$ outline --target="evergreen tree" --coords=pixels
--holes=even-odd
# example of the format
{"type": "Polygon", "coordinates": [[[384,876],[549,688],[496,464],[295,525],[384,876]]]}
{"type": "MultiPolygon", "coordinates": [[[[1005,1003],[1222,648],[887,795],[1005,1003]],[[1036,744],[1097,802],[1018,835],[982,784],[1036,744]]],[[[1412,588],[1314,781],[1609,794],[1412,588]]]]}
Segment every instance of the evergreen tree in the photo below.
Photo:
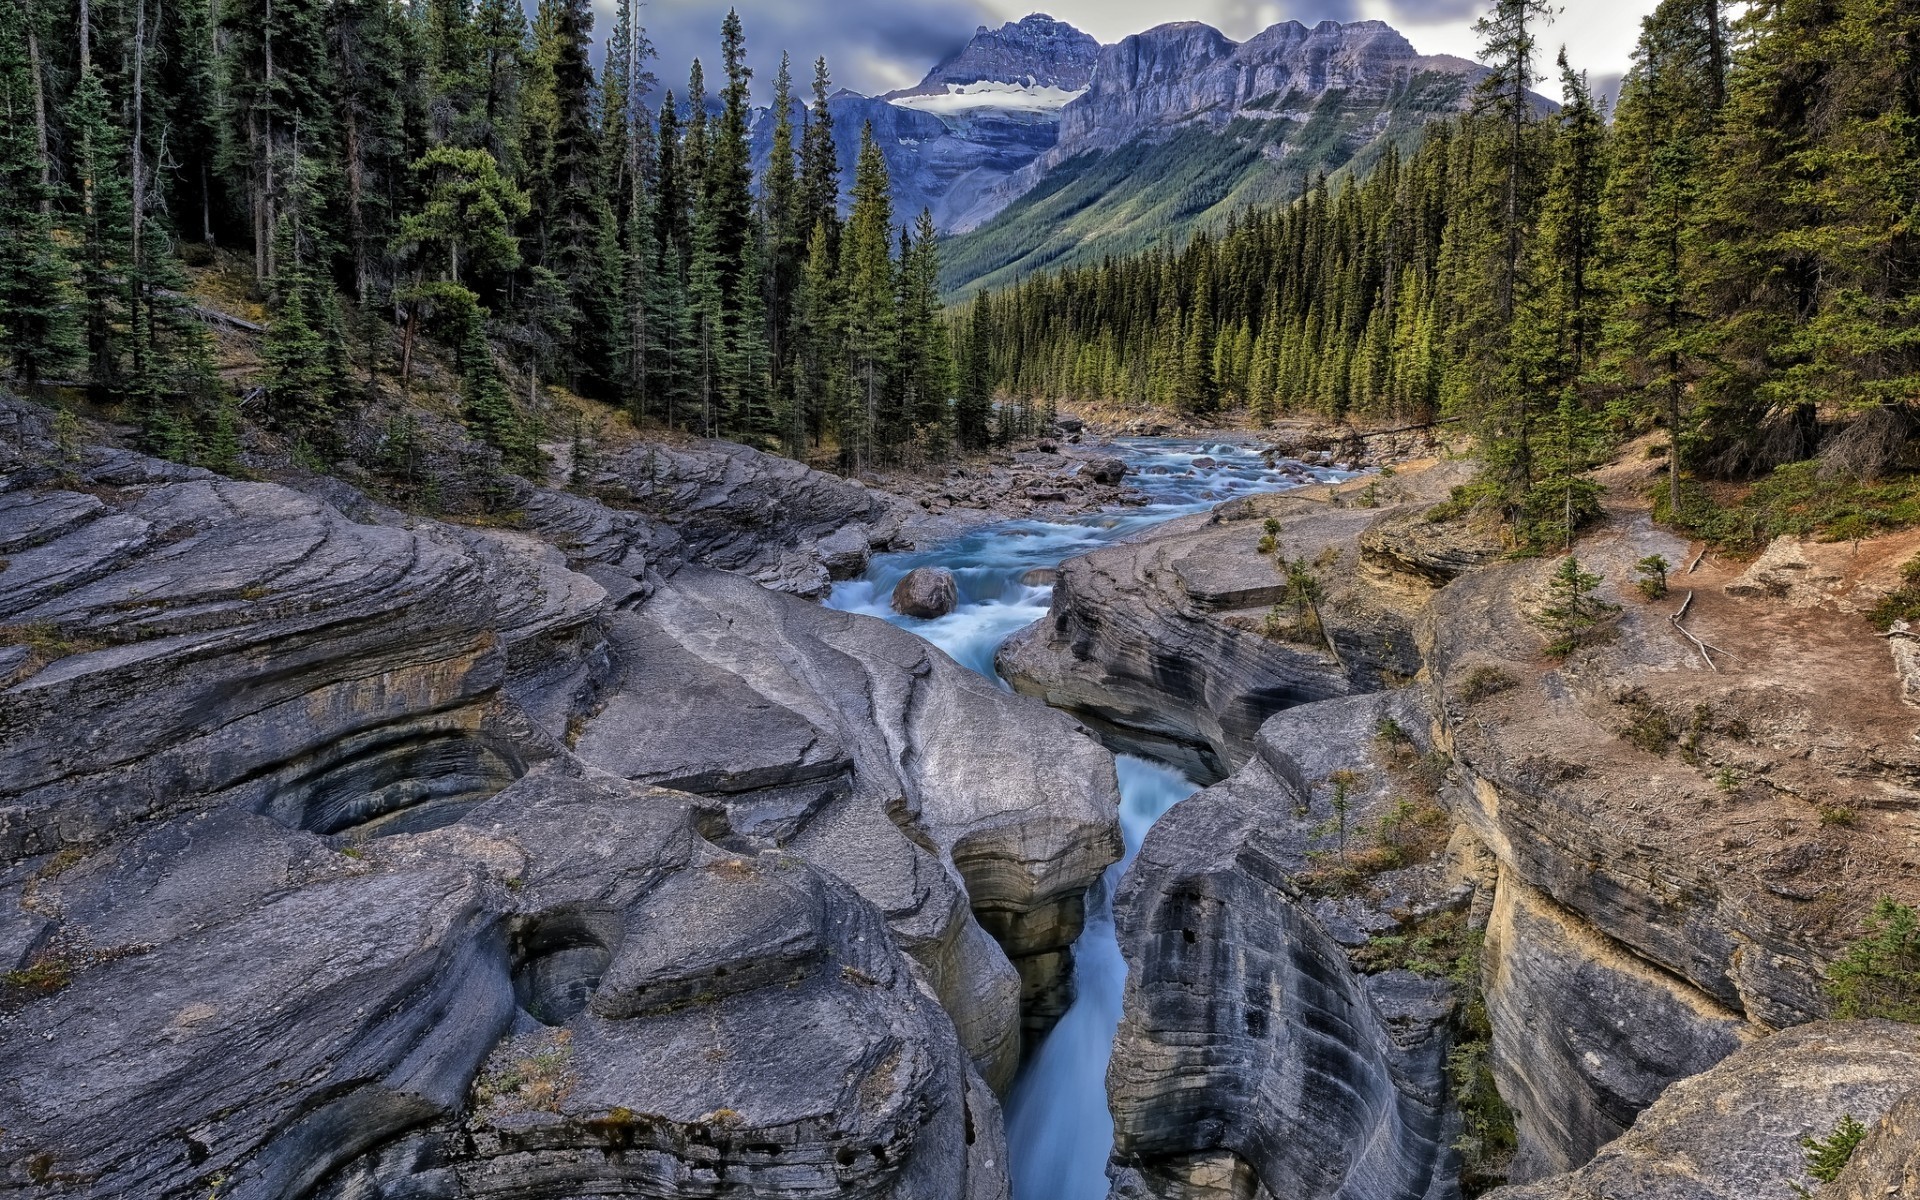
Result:
{"type": "Polygon", "coordinates": [[[831,236],[838,236],[839,163],[829,99],[831,79],[826,60],[820,57],[815,64],[812,107],[807,111],[802,140],[796,223],[809,233],[824,222],[831,236]]]}
{"type": "Polygon", "coordinates": [[[84,357],[81,330],[75,318],[76,299],[70,282],[71,268],[54,239],[50,203],[53,198],[34,118],[36,88],[28,45],[29,9],[11,6],[0,14],[0,347],[22,383],[29,386],[72,369],[84,357]]]}
{"type": "Polygon", "coordinates": [[[846,341],[857,408],[841,417],[840,441],[843,455],[858,465],[868,465],[889,448],[900,432],[890,387],[897,352],[898,318],[892,247],[891,187],[887,168],[869,124],[863,130],[853,192],[853,208],[841,243],[840,270],[846,298],[846,341]]]}
{"type": "Polygon", "coordinates": [[[955,439],[962,452],[977,453],[988,446],[992,411],[992,388],[993,370],[990,359],[992,344],[992,306],[987,293],[983,291],[976,294],[969,312],[955,416],[955,439]]]}

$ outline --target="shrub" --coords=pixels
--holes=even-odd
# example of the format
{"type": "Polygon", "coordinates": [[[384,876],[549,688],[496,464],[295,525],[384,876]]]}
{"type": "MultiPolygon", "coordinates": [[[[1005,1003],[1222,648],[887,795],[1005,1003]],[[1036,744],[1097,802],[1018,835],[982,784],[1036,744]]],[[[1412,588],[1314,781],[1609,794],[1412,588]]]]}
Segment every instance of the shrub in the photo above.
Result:
{"type": "Polygon", "coordinates": [[[1396,752],[1401,748],[1412,745],[1413,739],[1406,729],[1391,715],[1384,715],[1376,722],[1375,733],[1376,738],[1383,747],[1396,752]]]}
{"type": "Polygon", "coordinates": [[[1664,484],[1654,490],[1655,518],[1722,548],[1738,551],[1757,550],[1776,537],[1788,534],[1830,540],[1844,540],[1920,524],[1920,475],[1897,475],[1875,483],[1844,477],[1821,478],[1818,461],[1809,460],[1781,466],[1747,489],[1721,488],[1712,493],[1695,481],[1683,482],[1680,510],[1674,513],[1664,484]]]}
{"type": "Polygon", "coordinates": [[[1620,732],[1620,736],[1631,744],[1650,753],[1664,755],[1680,737],[1679,727],[1669,714],[1650,702],[1642,690],[1635,688],[1618,698],[1618,702],[1629,711],[1629,722],[1620,732]]]}
{"type": "Polygon", "coordinates": [[[1865,923],[1863,934],[1827,969],[1825,987],[1836,1006],[1836,1015],[1844,1019],[1881,1018],[1920,1024],[1920,916],[1914,908],[1883,896],[1865,923]]]}
{"type": "Polygon", "coordinates": [[[1885,632],[1897,621],[1920,622],[1920,557],[1915,557],[1901,567],[1902,587],[1881,598],[1869,615],[1869,619],[1877,629],[1885,632]]]}
{"type": "Polygon", "coordinates": [[[1852,807],[1822,803],[1816,806],[1821,826],[1853,827],[1857,822],[1857,813],[1852,807]]]}
{"type": "Polygon", "coordinates": [[[1663,556],[1656,554],[1647,556],[1638,561],[1637,567],[1642,576],[1638,584],[1639,590],[1650,600],[1657,600],[1668,594],[1668,574],[1671,566],[1663,556]]]}
{"type": "Polygon", "coordinates": [[[1472,704],[1516,687],[1518,680],[1506,669],[1489,665],[1482,665],[1471,670],[1462,681],[1460,697],[1464,703],[1472,704]]]}

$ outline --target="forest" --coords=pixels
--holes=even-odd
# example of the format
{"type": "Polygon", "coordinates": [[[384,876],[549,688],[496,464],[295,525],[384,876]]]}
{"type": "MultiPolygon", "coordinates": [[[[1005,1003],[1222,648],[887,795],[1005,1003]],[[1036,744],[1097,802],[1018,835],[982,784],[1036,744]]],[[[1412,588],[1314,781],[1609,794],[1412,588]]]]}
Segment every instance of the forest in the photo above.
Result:
{"type": "MultiPolygon", "coordinates": [[[[532,469],[560,429],[553,393],[596,398],[648,422],[851,466],[944,458],[1024,433],[1058,401],[1113,400],[1199,413],[1242,409],[1255,426],[1287,413],[1363,423],[1458,422],[1480,436],[1488,467],[1481,489],[1522,527],[1576,524],[1593,499],[1579,473],[1628,435],[1670,429],[1669,514],[1716,512],[1694,483],[1761,478],[1788,464],[1803,499],[1813,474],[1874,482],[1908,464],[1920,378],[1920,14],[1908,0],[1764,0],[1733,20],[1718,0],[1666,0],[1647,21],[1616,110],[1609,114],[1561,54],[1558,107],[1539,100],[1554,12],[1543,0],[1497,0],[1479,24],[1487,73],[1466,108],[1360,179],[1245,213],[1182,244],[1050,274],[943,309],[933,222],[892,212],[886,167],[868,132],[833,128],[824,60],[803,105],[784,59],[771,88],[772,161],[757,179],[751,165],[754,83],[738,14],[721,23],[713,88],[696,60],[684,87],[661,89],[633,0],[623,0],[603,49],[588,0],[542,0],[530,21],[517,0],[21,0],[0,14],[0,337],[21,386],[75,386],[116,405],[150,450],[184,461],[230,465],[243,424],[267,427],[322,464],[434,355],[457,377],[459,418],[505,469],[532,469]],[[219,370],[197,273],[238,261],[259,312],[259,371],[245,380],[219,370]],[[854,179],[838,179],[835,138],[864,139],[854,179]]],[[[1897,491],[1832,518],[1859,531],[1920,500],[1897,491]]]]}
{"type": "Polygon", "coordinates": [[[622,407],[638,420],[809,454],[826,445],[851,465],[981,446],[988,435],[983,405],[951,405],[952,367],[931,219],[896,221],[885,164],[867,131],[832,128],[827,63],[816,63],[812,107],[796,103],[786,62],[772,84],[773,165],[756,181],[749,165],[753,94],[742,21],[730,11],[720,29],[714,95],[697,60],[683,89],[658,94],[650,42],[624,0],[602,54],[594,45],[590,0],[542,0],[530,22],[517,0],[364,0],[23,0],[0,8],[0,343],[21,386],[70,385],[117,406],[151,450],[179,460],[231,466],[245,422],[276,431],[313,462],[327,463],[383,393],[410,388],[428,351],[454,364],[461,420],[506,469],[531,469],[542,438],[565,437],[547,401],[552,386],[622,407]],[[191,273],[237,256],[250,265],[245,297],[263,304],[257,387],[222,379],[191,273]],[[865,138],[844,219],[835,137],[865,138]]]}
{"type": "MultiPolygon", "coordinates": [[[[1021,394],[1110,399],[1202,412],[1245,405],[1256,425],[1288,413],[1373,424],[1460,421],[1479,434],[1490,467],[1481,488],[1520,524],[1564,530],[1593,495],[1579,474],[1630,434],[1663,426],[1677,459],[1662,506],[1712,536],[1723,515],[1691,482],[1750,481],[1792,464],[1769,498],[1804,510],[1818,480],[1874,484],[1910,465],[1920,366],[1920,8],[1893,0],[1761,0],[1732,21],[1718,0],[1666,0],[1646,22],[1615,111],[1608,115],[1561,53],[1558,110],[1528,97],[1545,68],[1553,10],[1538,0],[1499,0],[1478,26],[1489,71],[1467,113],[1433,125],[1420,145],[1336,192],[1323,181],[1295,204],[1249,213],[1184,245],[1039,277],[972,302],[963,346],[993,383],[1021,394]]],[[[1911,494],[1881,484],[1817,514],[1839,534],[1913,520],[1911,494]]],[[[1746,538],[1796,530],[1779,513],[1755,516],[1746,538]]]]}

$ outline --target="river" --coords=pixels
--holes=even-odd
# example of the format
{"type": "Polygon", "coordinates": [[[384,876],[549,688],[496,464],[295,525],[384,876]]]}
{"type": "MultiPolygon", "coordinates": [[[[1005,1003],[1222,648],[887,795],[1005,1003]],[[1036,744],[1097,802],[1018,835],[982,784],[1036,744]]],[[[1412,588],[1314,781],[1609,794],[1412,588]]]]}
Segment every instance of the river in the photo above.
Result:
{"type": "MultiPolygon", "coordinates": [[[[995,680],[994,653],[1011,634],[1047,614],[1051,587],[1024,581],[1029,572],[1130,537],[1174,517],[1201,511],[1236,495],[1289,489],[1307,481],[1346,478],[1345,474],[1322,468],[1271,469],[1244,444],[1135,438],[1112,443],[1110,450],[1130,466],[1130,485],[1150,498],[1148,504],[1049,522],[1025,518],[986,526],[944,544],[875,557],[864,577],[836,585],[827,606],[877,616],[925,637],[964,665],[995,680]],[[903,617],[888,606],[892,588],[908,571],[920,566],[943,566],[955,574],[960,602],[954,613],[931,621],[903,617]]],[[[1075,1002],[1027,1063],[1009,1096],[1006,1111],[1014,1200],[1102,1200],[1108,1192],[1105,1170],[1114,1135],[1105,1092],[1105,1074],[1121,1012],[1126,967],[1115,936],[1111,903],[1114,889],[1153,821],[1199,786],[1164,764],[1124,755],[1117,758],[1126,858],[1112,866],[1089,898],[1087,923],[1075,946],[1075,1002]]]]}

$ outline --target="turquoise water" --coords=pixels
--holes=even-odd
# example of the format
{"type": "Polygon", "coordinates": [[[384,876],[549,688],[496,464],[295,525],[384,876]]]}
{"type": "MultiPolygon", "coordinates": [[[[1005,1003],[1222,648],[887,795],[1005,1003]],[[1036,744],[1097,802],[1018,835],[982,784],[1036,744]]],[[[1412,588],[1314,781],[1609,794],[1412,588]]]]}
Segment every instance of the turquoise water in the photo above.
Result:
{"type": "MultiPolygon", "coordinates": [[[[1008,636],[1046,615],[1052,588],[1023,583],[1026,573],[1128,538],[1167,519],[1202,511],[1237,495],[1266,492],[1348,477],[1343,473],[1289,462],[1270,468],[1246,445],[1164,439],[1133,439],[1112,444],[1111,451],[1130,464],[1129,485],[1148,496],[1149,504],[1056,521],[1016,520],[988,526],[938,546],[875,557],[864,577],[836,585],[827,606],[880,617],[925,637],[964,665],[995,680],[994,655],[1008,636]],[[908,572],[919,566],[943,566],[955,574],[960,602],[954,613],[931,621],[903,617],[888,607],[893,586],[908,572]]],[[[1104,1077],[1121,1011],[1126,967],[1115,937],[1111,901],[1124,869],[1156,819],[1199,786],[1165,765],[1125,755],[1116,758],[1126,858],[1111,867],[1089,897],[1087,924],[1075,945],[1075,1001],[1027,1063],[1005,1105],[1015,1200],[1102,1200],[1108,1192],[1105,1168],[1114,1137],[1104,1077]]]]}

